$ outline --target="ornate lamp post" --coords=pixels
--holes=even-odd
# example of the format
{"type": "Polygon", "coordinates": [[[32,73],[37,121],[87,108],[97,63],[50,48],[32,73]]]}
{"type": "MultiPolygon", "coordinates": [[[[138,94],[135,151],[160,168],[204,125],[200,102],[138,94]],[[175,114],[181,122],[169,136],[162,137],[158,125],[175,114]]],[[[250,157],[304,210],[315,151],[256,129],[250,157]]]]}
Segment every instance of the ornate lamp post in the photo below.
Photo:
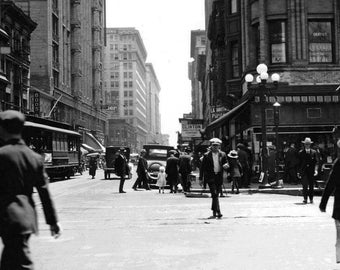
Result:
{"type": "Polygon", "coordinates": [[[254,78],[252,74],[248,74],[245,76],[245,80],[247,83],[248,90],[253,90],[255,95],[259,95],[260,99],[261,111],[261,130],[262,134],[261,139],[261,171],[260,180],[261,184],[258,188],[266,188],[271,187],[268,182],[268,165],[267,160],[268,156],[267,145],[267,140],[266,113],[265,109],[266,105],[266,96],[271,93],[271,89],[277,89],[278,83],[280,79],[279,74],[275,73],[271,75],[272,84],[267,83],[269,76],[267,72],[269,67],[262,63],[257,66],[256,70],[258,74],[256,78],[256,83],[253,83],[254,78]]]}

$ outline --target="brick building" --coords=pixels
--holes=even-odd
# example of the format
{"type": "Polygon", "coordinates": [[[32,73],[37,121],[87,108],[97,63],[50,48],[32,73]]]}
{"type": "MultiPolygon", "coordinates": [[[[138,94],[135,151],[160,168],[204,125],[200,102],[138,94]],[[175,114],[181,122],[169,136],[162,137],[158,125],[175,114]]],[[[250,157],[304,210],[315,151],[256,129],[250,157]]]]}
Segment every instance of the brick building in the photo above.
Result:
{"type": "Polygon", "coordinates": [[[334,142],[332,132],[333,128],[340,124],[338,116],[340,112],[339,97],[335,91],[340,83],[340,43],[339,38],[340,30],[339,19],[340,11],[339,0],[277,0],[273,1],[261,0],[206,0],[207,30],[207,62],[204,89],[206,94],[204,102],[205,128],[205,136],[209,138],[215,136],[223,139],[225,149],[234,148],[239,141],[246,142],[253,151],[255,162],[258,162],[262,132],[261,125],[261,108],[262,104],[259,100],[259,94],[250,90],[245,81],[245,75],[249,73],[256,75],[257,64],[264,63],[268,66],[268,74],[278,73],[281,78],[277,88],[266,94],[265,110],[268,139],[268,144],[277,144],[279,151],[283,150],[285,143],[295,142],[299,148],[304,137],[311,137],[315,146],[319,147],[325,162],[331,162],[334,157],[334,142]],[[275,136],[274,109],[273,104],[277,100],[280,104],[278,122],[278,142],[275,136]],[[229,111],[217,119],[213,118],[212,110],[220,107],[229,111]]]}

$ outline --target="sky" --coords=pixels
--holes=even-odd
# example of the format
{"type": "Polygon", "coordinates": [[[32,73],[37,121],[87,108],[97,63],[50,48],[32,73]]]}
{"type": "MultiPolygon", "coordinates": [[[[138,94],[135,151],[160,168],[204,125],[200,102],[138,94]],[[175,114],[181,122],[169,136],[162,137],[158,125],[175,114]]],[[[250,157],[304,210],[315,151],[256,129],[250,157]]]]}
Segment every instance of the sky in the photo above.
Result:
{"type": "Polygon", "coordinates": [[[182,117],[184,113],[191,113],[191,83],[188,77],[188,62],[190,62],[190,34],[191,30],[205,30],[204,0],[106,0],[106,24],[108,28],[113,27],[134,27],[139,31],[147,52],[147,62],[152,63],[161,88],[160,97],[161,129],[162,133],[170,135],[170,145],[177,146],[177,132],[181,128],[178,119],[182,117]]]}

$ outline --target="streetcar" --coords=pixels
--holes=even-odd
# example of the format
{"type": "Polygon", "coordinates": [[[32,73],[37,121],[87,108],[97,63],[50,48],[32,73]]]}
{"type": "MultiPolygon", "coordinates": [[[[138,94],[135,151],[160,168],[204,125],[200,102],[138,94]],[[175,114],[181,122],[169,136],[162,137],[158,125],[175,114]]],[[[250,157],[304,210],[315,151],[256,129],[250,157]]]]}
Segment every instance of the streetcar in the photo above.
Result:
{"type": "Polygon", "coordinates": [[[36,152],[42,155],[44,159],[44,164],[48,175],[51,181],[56,178],[68,179],[78,171],[80,167],[81,151],[80,152],[81,134],[71,129],[71,126],[52,121],[45,120],[43,121],[35,122],[28,118],[25,122],[23,133],[23,138],[28,146],[36,152]]]}

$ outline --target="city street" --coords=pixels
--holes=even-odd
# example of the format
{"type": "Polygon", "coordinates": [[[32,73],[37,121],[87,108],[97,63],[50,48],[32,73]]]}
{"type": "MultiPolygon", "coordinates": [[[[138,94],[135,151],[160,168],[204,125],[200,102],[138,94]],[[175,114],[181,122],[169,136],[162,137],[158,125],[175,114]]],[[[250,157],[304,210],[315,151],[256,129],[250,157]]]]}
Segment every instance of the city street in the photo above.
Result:
{"type": "Polygon", "coordinates": [[[31,243],[33,256],[37,270],[138,269],[250,269],[254,270],[261,269],[304,269],[309,270],[340,269],[335,263],[335,226],[330,216],[333,199],[331,199],[326,214],[318,211],[319,197],[315,199],[315,204],[301,205],[302,198],[297,196],[265,194],[251,194],[244,192],[238,195],[228,194],[228,196],[220,199],[223,216],[222,220],[206,219],[211,215],[210,206],[211,198],[188,198],[180,193],[170,195],[168,189],[165,194],[159,194],[158,190],[144,191],[134,191],[130,188],[135,180],[128,180],[125,184],[126,194],[118,194],[118,180],[103,180],[103,171],[98,169],[96,179],[90,179],[87,172],[82,176],[76,176],[66,181],[54,182],[50,186],[64,231],[61,237],[55,240],[49,234],[48,228],[45,224],[41,210],[39,210],[40,228],[40,236],[32,236],[31,243]]]}

